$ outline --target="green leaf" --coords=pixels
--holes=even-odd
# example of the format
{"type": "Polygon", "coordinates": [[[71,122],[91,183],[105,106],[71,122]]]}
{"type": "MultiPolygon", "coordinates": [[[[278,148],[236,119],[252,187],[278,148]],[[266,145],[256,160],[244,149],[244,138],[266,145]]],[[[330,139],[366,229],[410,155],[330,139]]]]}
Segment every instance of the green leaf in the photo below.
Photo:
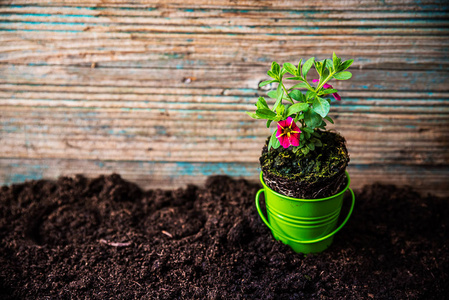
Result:
{"type": "Polygon", "coordinates": [[[291,104],[287,104],[283,106],[285,106],[285,109],[283,115],[283,119],[286,119],[287,118],[287,114],[288,110],[292,105],[291,104]]]}
{"type": "Polygon", "coordinates": [[[302,111],[303,112],[307,111],[309,107],[309,105],[305,103],[295,103],[288,108],[287,112],[287,116],[289,116],[291,115],[302,111]]]}
{"type": "Polygon", "coordinates": [[[278,81],[276,80],[266,80],[268,81],[264,81],[260,83],[259,82],[259,87],[262,87],[271,83],[276,82],[278,81]]]}
{"type": "MultiPolygon", "coordinates": [[[[321,74],[322,81],[326,80],[324,79],[328,77],[330,73],[328,69],[325,69],[324,66],[321,74]]],[[[321,85],[321,80],[320,83],[321,85]]]]}
{"type": "Polygon", "coordinates": [[[336,52],[333,52],[332,59],[332,64],[335,70],[337,70],[337,69],[339,65],[337,62],[338,62],[338,58],[336,54],[334,53],[336,52]]]}
{"type": "Polygon", "coordinates": [[[335,89],[328,89],[320,91],[319,95],[325,95],[329,94],[336,93],[339,91],[335,89]]]}
{"type": "Polygon", "coordinates": [[[329,112],[330,108],[330,104],[325,99],[318,97],[314,99],[312,106],[313,106],[313,110],[317,113],[322,117],[324,118],[329,112]]]}
{"type": "Polygon", "coordinates": [[[306,139],[310,139],[311,135],[309,132],[304,132],[304,135],[306,139]]]}
{"type": "Polygon", "coordinates": [[[270,69],[268,72],[267,70],[267,75],[276,80],[276,82],[279,78],[279,76],[272,71],[270,69]]]}
{"type": "Polygon", "coordinates": [[[300,76],[301,76],[302,72],[301,70],[302,66],[302,61],[303,59],[301,58],[298,64],[297,73],[298,74],[294,74],[300,76]]]}
{"type": "Polygon", "coordinates": [[[321,78],[324,76],[321,76],[322,72],[322,68],[323,64],[321,62],[317,61],[315,61],[314,66],[315,64],[315,68],[317,72],[320,76],[321,78]]]}
{"type": "Polygon", "coordinates": [[[310,152],[309,148],[305,147],[304,147],[302,148],[301,149],[301,150],[305,156],[306,155],[309,153],[309,150],[310,152]]]}
{"type": "Polygon", "coordinates": [[[285,106],[282,104],[278,105],[276,108],[277,116],[283,116],[285,110],[285,106]]]}
{"type": "Polygon", "coordinates": [[[275,115],[277,116],[272,120],[275,122],[277,122],[284,119],[284,118],[283,114],[279,115],[275,115]]]}
{"type": "Polygon", "coordinates": [[[297,80],[305,82],[304,78],[297,76],[295,77],[290,77],[285,79],[293,80],[297,80]]]}
{"type": "Polygon", "coordinates": [[[271,70],[274,74],[279,75],[280,73],[280,66],[277,62],[273,61],[271,66],[271,70]]]}
{"type": "Polygon", "coordinates": [[[289,93],[289,96],[293,99],[297,101],[304,102],[305,100],[305,96],[303,95],[301,91],[297,90],[293,90],[293,91],[289,93]]]}
{"type": "Polygon", "coordinates": [[[284,92],[282,88],[281,84],[279,84],[276,91],[276,101],[274,105],[273,110],[277,110],[276,109],[278,106],[282,101],[284,94],[284,92]]]}
{"type": "Polygon", "coordinates": [[[334,124],[334,123],[333,119],[328,116],[324,117],[324,119],[325,119],[331,123],[334,124]]]}
{"type": "Polygon", "coordinates": [[[280,73],[282,79],[282,76],[286,74],[288,71],[283,67],[282,66],[280,73]]]}
{"type": "Polygon", "coordinates": [[[297,74],[297,70],[295,66],[292,64],[287,62],[283,64],[283,68],[289,73],[295,76],[297,74]]]}
{"type": "Polygon", "coordinates": [[[311,134],[315,131],[314,130],[308,127],[303,127],[300,129],[311,134]]]}
{"type": "Polygon", "coordinates": [[[269,142],[268,149],[270,149],[270,146],[274,148],[275,149],[279,148],[280,144],[279,140],[276,138],[277,128],[272,134],[269,142]]]}
{"type": "Polygon", "coordinates": [[[338,69],[339,72],[343,71],[350,67],[352,64],[354,60],[353,59],[349,59],[351,60],[348,60],[342,63],[341,64],[338,69]]]}
{"type": "Polygon", "coordinates": [[[321,122],[318,126],[318,128],[322,129],[326,129],[325,128],[327,124],[322,120],[321,121],[321,122]]]}
{"type": "Polygon", "coordinates": [[[322,143],[319,139],[313,139],[313,141],[314,145],[318,147],[322,147],[323,144],[322,143]]]}
{"type": "Polygon", "coordinates": [[[245,112],[252,118],[256,119],[260,119],[262,118],[257,115],[257,114],[250,112],[245,112]]]}
{"type": "Polygon", "coordinates": [[[265,97],[259,97],[257,102],[256,105],[258,109],[266,108],[269,109],[268,105],[265,99],[263,98],[265,97]]]}
{"type": "Polygon", "coordinates": [[[304,114],[297,114],[294,121],[295,121],[295,123],[299,121],[299,120],[303,120],[304,118],[304,114]]]}
{"type": "Polygon", "coordinates": [[[339,67],[341,63],[341,60],[335,53],[334,51],[332,61],[333,62],[333,66],[334,70],[338,72],[339,71],[339,67]]]}
{"type": "Polygon", "coordinates": [[[334,78],[338,80],[347,80],[351,78],[352,76],[352,74],[350,72],[346,71],[342,72],[341,72],[334,74],[336,75],[333,75],[334,78]]]}
{"type": "Polygon", "coordinates": [[[282,98],[281,99],[277,99],[273,107],[273,110],[276,110],[279,105],[281,104],[282,98]]]}
{"type": "Polygon", "coordinates": [[[305,88],[309,89],[309,87],[307,83],[303,82],[302,82],[300,83],[299,83],[293,86],[288,90],[291,90],[297,88],[305,88]]]}
{"type": "Polygon", "coordinates": [[[309,58],[304,64],[302,70],[303,77],[306,78],[308,73],[310,69],[314,63],[315,62],[315,58],[313,57],[311,58],[309,58]]]}
{"type": "Polygon", "coordinates": [[[306,96],[306,98],[307,100],[312,99],[315,97],[316,97],[317,93],[313,91],[307,91],[306,96]]]}
{"type": "Polygon", "coordinates": [[[266,127],[269,128],[273,120],[267,120],[266,127]]]}
{"type": "Polygon", "coordinates": [[[313,143],[309,143],[305,146],[308,146],[306,147],[313,151],[314,149],[315,151],[315,145],[313,143]]]}
{"type": "Polygon", "coordinates": [[[274,119],[276,117],[276,113],[275,113],[269,109],[264,109],[258,109],[257,108],[256,113],[260,118],[269,119],[274,119]]]}
{"type": "Polygon", "coordinates": [[[308,109],[304,114],[304,119],[307,126],[311,128],[315,128],[319,126],[320,125],[322,121],[322,117],[318,114],[312,109],[308,109]]]}
{"type": "Polygon", "coordinates": [[[277,92],[276,90],[272,90],[268,92],[267,95],[269,97],[273,99],[277,99],[277,92]]]}
{"type": "Polygon", "coordinates": [[[325,59],[323,63],[327,69],[331,69],[333,67],[333,63],[332,60],[328,59],[325,59]]]}

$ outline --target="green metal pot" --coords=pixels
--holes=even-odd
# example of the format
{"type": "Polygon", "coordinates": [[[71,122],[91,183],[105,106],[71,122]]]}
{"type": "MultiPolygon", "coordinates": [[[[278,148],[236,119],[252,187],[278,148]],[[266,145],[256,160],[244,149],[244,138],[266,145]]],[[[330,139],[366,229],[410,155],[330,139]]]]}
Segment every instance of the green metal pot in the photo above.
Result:
{"type": "Polygon", "coordinates": [[[285,196],[275,192],[265,185],[262,178],[262,173],[260,178],[264,188],[258,191],[256,195],[256,206],[259,214],[264,223],[270,228],[275,239],[280,241],[289,246],[296,252],[305,254],[322,252],[332,244],[334,235],[346,224],[352,213],[355,203],[355,196],[353,192],[349,187],[350,179],[348,173],[346,173],[348,182],[343,191],[333,196],[319,199],[300,199],[285,196]],[[342,223],[337,227],[338,218],[340,213],[343,200],[343,195],[348,189],[352,196],[352,203],[348,214],[342,223]],[[261,210],[259,198],[262,191],[265,195],[265,199],[268,217],[268,222],[261,210]]]}
{"type": "Polygon", "coordinates": [[[323,220],[319,222],[291,222],[291,220],[283,218],[281,215],[274,214],[267,206],[267,212],[268,220],[271,226],[278,232],[287,237],[294,239],[298,237],[302,239],[310,240],[319,238],[326,235],[335,229],[338,220],[339,214],[336,214],[327,219],[323,220]]]}
{"type": "Polygon", "coordinates": [[[279,218],[288,222],[299,224],[307,224],[305,225],[317,224],[321,223],[326,222],[330,219],[336,216],[338,219],[338,217],[340,213],[341,207],[329,215],[324,216],[319,218],[303,218],[294,216],[287,214],[283,214],[279,211],[273,208],[266,204],[266,208],[271,212],[271,214],[275,215],[279,218]]]}
{"type": "Polygon", "coordinates": [[[299,218],[305,220],[314,220],[326,218],[342,208],[343,196],[350,184],[350,178],[348,173],[346,172],[347,183],[345,187],[341,192],[329,197],[316,199],[303,199],[290,197],[277,193],[266,185],[263,179],[263,174],[261,171],[260,176],[260,180],[264,188],[266,205],[270,207],[274,211],[276,211],[280,214],[292,218],[299,218]]]}

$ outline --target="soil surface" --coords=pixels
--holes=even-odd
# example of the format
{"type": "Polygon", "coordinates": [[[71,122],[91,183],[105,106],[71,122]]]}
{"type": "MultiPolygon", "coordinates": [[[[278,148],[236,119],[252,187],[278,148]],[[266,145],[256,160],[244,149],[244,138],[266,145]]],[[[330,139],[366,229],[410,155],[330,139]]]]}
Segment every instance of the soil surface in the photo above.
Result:
{"type": "Polygon", "coordinates": [[[57,182],[35,181],[0,188],[0,299],[193,299],[445,299],[449,293],[449,233],[449,199],[441,199],[431,196],[421,197],[410,189],[379,185],[368,186],[356,193],[357,200],[353,215],[347,225],[336,235],[333,245],[322,254],[305,256],[291,251],[289,247],[275,241],[258,216],[253,200],[260,185],[220,176],[210,177],[203,188],[193,186],[172,191],[142,191],[135,185],[125,181],[117,175],[92,179],[81,177],[60,178],[57,182]]]}
{"type": "Polygon", "coordinates": [[[329,197],[338,193],[346,184],[346,177],[345,170],[350,160],[344,137],[337,132],[333,131],[317,131],[321,136],[322,146],[305,154],[296,147],[290,147],[286,149],[282,147],[268,151],[268,145],[270,136],[266,141],[259,159],[264,181],[267,186],[278,193],[291,197],[305,199],[316,199],[329,197]]]}

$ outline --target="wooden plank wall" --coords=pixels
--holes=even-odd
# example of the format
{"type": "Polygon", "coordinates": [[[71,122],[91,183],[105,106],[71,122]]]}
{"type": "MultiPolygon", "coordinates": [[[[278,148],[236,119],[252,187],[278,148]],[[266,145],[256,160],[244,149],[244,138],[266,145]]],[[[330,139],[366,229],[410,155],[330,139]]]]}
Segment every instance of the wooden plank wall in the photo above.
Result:
{"type": "Polygon", "coordinates": [[[272,61],[297,63],[300,57],[329,58],[334,51],[345,59],[354,58],[353,80],[335,83],[344,100],[332,107],[331,115],[336,121],[336,128],[347,138],[351,159],[349,170],[355,189],[376,181],[413,186],[421,192],[449,196],[449,90],[448,73],[449,26],[447,1],[415,0],[276,1],[198,0],[127,1],[107,0],[57,0],[39,1],[12,0],[0,2],[0,184],[10,184],[30,179],[49,178],[80,173],[90,176],[115,172],[145,188],[172,188],[190,183],[202,184],[208,175],[225,174],[258,180],[258,157],[264,140],[270,133],[260,121],[251,120],[244,112],[252,109],[258,95],[264,95],[267,91],[258,88],[258,82],[267,79],[266,72],[272,61]]]}

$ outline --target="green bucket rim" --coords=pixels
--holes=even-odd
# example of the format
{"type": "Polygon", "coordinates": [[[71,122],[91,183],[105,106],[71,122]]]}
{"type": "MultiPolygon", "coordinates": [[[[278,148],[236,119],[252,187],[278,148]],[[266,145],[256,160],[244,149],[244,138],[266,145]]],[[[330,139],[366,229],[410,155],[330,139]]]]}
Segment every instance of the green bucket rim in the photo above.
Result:
{"type": "Polygon", "coordinates": [[[276,196],[285,199],[297,202],[319,202],[329,200],[333,198],[335,198],[341,195],[346,192],[350,185],[350,179],[349,174],[346,170],[345,173],[347,180],[347,184],[343,190],[338,193],[328,197],[324,198],[311,199],[295,198],[284,195],[281,194],[273,190],[265,184],[264,180],[263,179],[263,173],[261,170],[260,175],[260,180],[263,186],[263,187],[267,189],[276,196]]]}

